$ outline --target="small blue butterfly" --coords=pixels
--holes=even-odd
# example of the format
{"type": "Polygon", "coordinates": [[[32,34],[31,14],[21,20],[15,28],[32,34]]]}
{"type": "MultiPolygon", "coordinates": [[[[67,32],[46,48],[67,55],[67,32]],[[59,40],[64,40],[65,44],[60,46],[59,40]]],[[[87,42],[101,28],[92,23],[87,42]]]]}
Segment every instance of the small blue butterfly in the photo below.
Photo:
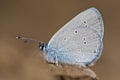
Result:
{"type": "MultiPolygon", "coordinates": [[[[43,43],[44,42],[39,42],[40,45],[39,46],[40,50],[43,51],[46,60],[51,63],[55,63],[57,66],[59,62],[62,63],[70,64],[74,65],[78,65],[84,67],[93,65],[100,57],[102,52],[103,47],[103,43],[102,41],[104,33],[104,26],[102,18],[100,12],[95,8],[91,8],[84,11],[79,14],[66,24],[58,31],[55,34],[50,40],[47,44],[43,43]]],[[[17,37],[18,39],[22,38],[23,39],[27,39],[23,37],[17,37]]],[[[30,40],[32,40],[31,38],[30,40]]]]}

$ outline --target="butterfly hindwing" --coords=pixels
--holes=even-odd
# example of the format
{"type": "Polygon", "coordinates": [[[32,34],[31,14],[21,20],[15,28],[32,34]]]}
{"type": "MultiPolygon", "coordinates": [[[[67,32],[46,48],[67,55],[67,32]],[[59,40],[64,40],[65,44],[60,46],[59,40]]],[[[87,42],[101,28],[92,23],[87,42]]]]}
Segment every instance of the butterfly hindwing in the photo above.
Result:
{"type": "Polygon", "coordinates": [[[87,65],[93,62],[97,59],[99,59],[98,57],[101,55],[100,50],[102,49],[101,46],[101,41],[100,36],[95,30],[84,27],[80,27],[74,30],[69,31],[71,32],[65,32],[62,34],[56,39],[59,39],[55,41],[57,42],[52,44],[57,44],[55,45],[50,44],[52,45],[49,47],[56,48],[55,50],[58,50],[56,51],[57,53],[58,59],[60,62],[72,64],[78,64],[78,65],[82,63],[86,65],[87,65]]]}

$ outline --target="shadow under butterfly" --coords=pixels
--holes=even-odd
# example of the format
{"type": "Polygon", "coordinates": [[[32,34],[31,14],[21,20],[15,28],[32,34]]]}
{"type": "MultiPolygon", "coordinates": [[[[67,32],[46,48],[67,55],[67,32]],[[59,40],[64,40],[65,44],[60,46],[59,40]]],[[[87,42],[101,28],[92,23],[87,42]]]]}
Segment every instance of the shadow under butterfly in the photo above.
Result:
{"type": "Polygon", "coordinates": [[[60,63],[63,63],[72,65],[76,65],[82,68],[86,73],[88,75],[94,78],[96,78],[96,74],[91,70],[87,67],[94,65],[94,64],[100,57],[102,52],[103,46],[103,41],[104,30],[104,26],[101,14],[100,13],[96,8],[90,8],[82,12],[75,17],[66,24],[59,30],[55,33],[55,34],[50,40],[48,43],[46,43],[36,40],[33,39],[20,36],[18,36],[15,38],[25,40],[25,42],[32,41],[30,42],[35,42],[39,43],[39,47],[42,52],[43,50],[43,53],[47,62],[56,64],[57,66],[59,62],[60,63]]]}

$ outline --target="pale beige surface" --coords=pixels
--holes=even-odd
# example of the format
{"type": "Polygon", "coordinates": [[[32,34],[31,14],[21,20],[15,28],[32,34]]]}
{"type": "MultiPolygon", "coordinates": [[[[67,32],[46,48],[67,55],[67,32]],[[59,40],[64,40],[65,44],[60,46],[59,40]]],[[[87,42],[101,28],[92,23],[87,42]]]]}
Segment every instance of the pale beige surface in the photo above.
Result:
{"type": "Polygon", "coordinates": [[[29,37],[30,37],[41,40],[41,41],[48,42],[52,35],[67,22],[76,15],[80,12],[90,7],[95,7],[99,9],[102,14],[105,26],[104,44],[104,48],[103,53],[100,59],[95,65],[95,66],[91,68],[96,72],[100,79],[101,80],[119,80],[120,68],[119,58],[120,54],[120,42],[119,44],[120,38],[119,36],[120,32],[120,21],[119,23],[120,15],[120,4],[119,6],[120,1],[118,0],[3,0],[1,1],[0,2],[0,79],[6,78],[6,80],[11,79],[11,80],[19,78],[20,80],[23,78],[26,80],[31,80],[29,79],[35,78],[36,80],[40,77],[44,79],[49,80],[46,78],[51,78],[50,74],[48,72],[47,67],[43,58],[41,52],[39,52],[38,46],[35,45],[37,44],[25,44],[21,41],[15,39],[16,34],[17,35],[23,35],[29,37]],[[47,75],[48,77],[43,77],[47,75]],[[43,74],[40,73],[43,72],[43,74]]]}

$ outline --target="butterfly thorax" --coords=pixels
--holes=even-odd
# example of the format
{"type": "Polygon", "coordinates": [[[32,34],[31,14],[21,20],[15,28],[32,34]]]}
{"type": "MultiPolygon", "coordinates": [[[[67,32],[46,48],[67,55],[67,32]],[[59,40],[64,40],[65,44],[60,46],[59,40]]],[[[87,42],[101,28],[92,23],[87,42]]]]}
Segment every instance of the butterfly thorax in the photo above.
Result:
{"type": "Polygon", "coordinates": [[[40,50],[44,52],[43,53],[47,61],[48,62],[52,62],[53,64],[54,60],[53,54],[55,53],[54,50],[48,48],[48,45],[44,43],[40,43],[39,46],[40,50]]]}
{"type": "Polygon", "coordinates": [[[51,63],[55,63],[56,62],[56,58],[57,54],[56,56],[57,53],[55,49],[56,48],[51,47],[53,48],[50,47],[46,44],[43,49],[43,52],[47,61],[47,62],[51,63]]]}

